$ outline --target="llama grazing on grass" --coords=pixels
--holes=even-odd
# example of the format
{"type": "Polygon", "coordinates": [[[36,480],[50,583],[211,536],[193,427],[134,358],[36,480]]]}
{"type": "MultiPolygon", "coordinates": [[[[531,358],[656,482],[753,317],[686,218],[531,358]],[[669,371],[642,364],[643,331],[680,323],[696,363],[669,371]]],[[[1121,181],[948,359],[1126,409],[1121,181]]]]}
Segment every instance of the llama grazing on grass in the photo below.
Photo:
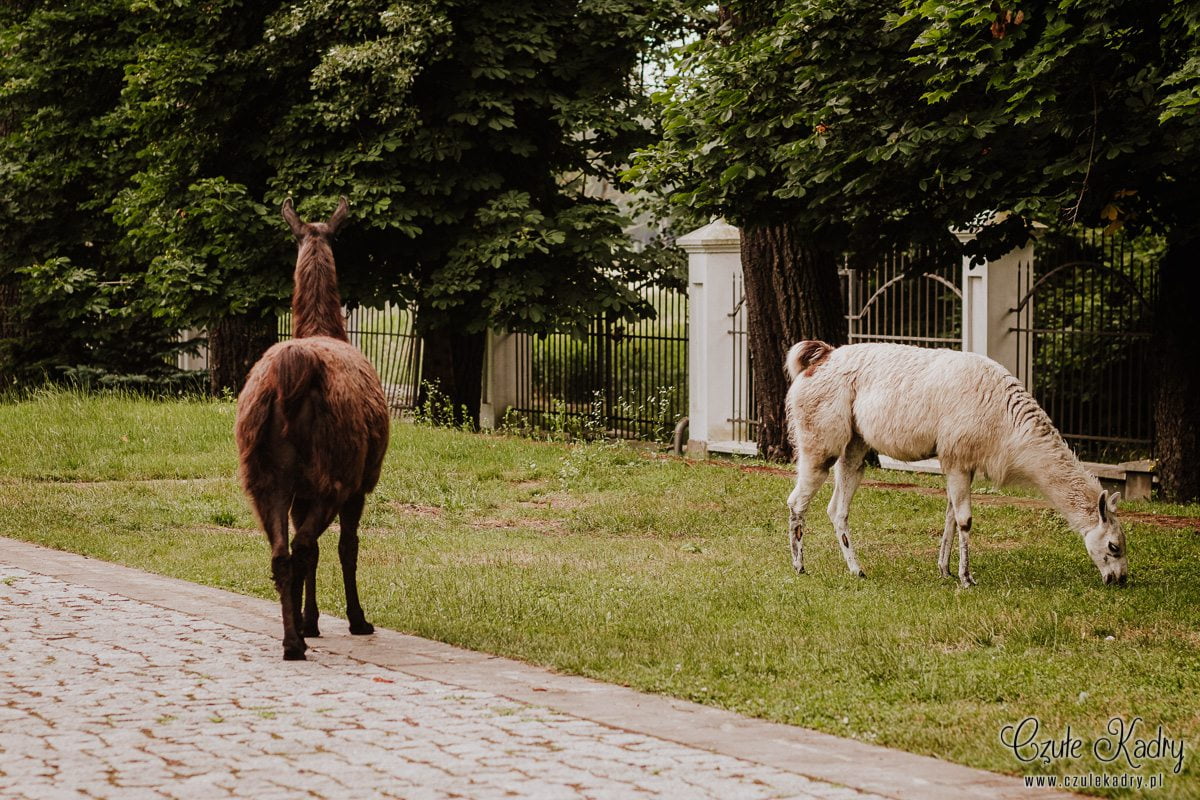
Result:
{"type": "Polygon", "coordinates": [[[282,603],[284,660],[305,660],[305,637],[319,636],[315,583],[318,558],[318,536],[340,515],[338,552],[342,568],[350,633],[372,634],[359,601],[357,583],[358,527],[366,496],[377,484],[388,440],[389,414],[381,383],[369,361],[348,341],[330,242],[349,213],[345,197],[327,223],[303,223],[288,198],[281,211],[298,243],[292,304],[292,339],[272,346],[254,366],[239,397],[236,427],[241,481],[270,543],[273,578],[282,603]],[[289,555],[288,513],[296,530],[289,555]]]}
{"type": "Polygon", "coordinates": [[[951,536],[957,529],[959,549],[958,577],[964,588],[974,584],[967,553],[972,522],[970,485],[977,470],[998,484],[1025,482],[1037,486],[1083,538],[1087,551],[1107,584],[1127,582],[1126,541],[1115,513],[1119,494],[1103,491],[1095,477],[1084,469],[1044,412],[1019,381],[996,362],[976,354],[892,344],[858,344],[835,348],[821,341],[803,341],[790,348],[785,364],[792,381],[786,400],[789,429],[797,459],[798,483],[788,499],[793,567],[803,574],[804,516],[811,499],[833,467],[836,481],[828,512],[850,573],[863,576],[851,544],[848,517],[850,502],[860,482],[868,448],[906,462],[937,456],[946,475],[948,501],[938,563],[942,576],[949,578],[951,536]]]}

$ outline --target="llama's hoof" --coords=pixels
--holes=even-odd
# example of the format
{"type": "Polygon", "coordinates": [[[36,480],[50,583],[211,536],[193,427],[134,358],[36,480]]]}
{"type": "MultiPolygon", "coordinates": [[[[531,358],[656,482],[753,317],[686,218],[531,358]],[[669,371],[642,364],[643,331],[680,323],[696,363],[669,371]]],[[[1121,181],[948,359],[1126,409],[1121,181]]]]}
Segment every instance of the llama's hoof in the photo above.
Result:
{"type": "Polygon", "coordinates": [[[794,566],[794,569],[797,574],[802,575],[806,574],[806,569],[802,566],[794,566]]]}
{"type": "Polygon", "coordinates": [[[352,622],[349,628],[352,635],[368,635],[374,633],[374,627],[371,623],[364,621],[358,622],[352,622]]]}
{"type": "Polygon", "coordinates": [[[950,579],[954,577],[948,569],[942,568],[940,571],[940,576],[944,579],[950,579]]]}
{"type": "Polygon", "coordinates": [[[861,578],[865,578],[867,577],[865,572],[861,569],[859,569],[857,573],[857,577],[861,578]]]}
{"type": "Polygon", "coordinates": [[[310,622],[305,622],[303,626],[303,636],[306,638],[318,638],[321,636],[318,624],[316,621],[310,622]]]}
{"type": "Polygon", "coordinates": [[[299,661],[306,660],[305,649],[285,649],[284,652],[283,660],[288,661],[299,661]]]}
{"type": "Polygon", "coordinates": [[[962,588],[967,589],[971,588],[972,586],[976,585],[976,580],[970,575],[968,574],[964,576],[961,576],[960,581],[962,588]]]}

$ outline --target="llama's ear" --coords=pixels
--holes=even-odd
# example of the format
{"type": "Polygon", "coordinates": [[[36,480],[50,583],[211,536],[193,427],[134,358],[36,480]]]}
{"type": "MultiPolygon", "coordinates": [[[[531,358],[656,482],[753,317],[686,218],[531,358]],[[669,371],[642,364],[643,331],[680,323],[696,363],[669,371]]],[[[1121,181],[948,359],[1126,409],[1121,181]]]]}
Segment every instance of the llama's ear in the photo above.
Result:
{"type": "Polygon", "coordinates": [[[1119,492],[1110,493],[1106,490],[1102,490],[1098,502],[1098,509],[1101,522],[1108,522],[1109,514],[1114,513],[1117,509],[1117,503],[1120,496],[1119,492]]]}
{"type": "Polygon", "coordinates": [[[349,209],[347,199],[343,196],[341,196],[337,207],[327,223],[330,235],[335,235],[348,216],[349,209]]]}
{"type": "Polygon", "coordinates": [[[1108,495],[1107,503],[1109,512],[1117,512],[1117,504],[1120,497],[1120,492],[1113,492],[1108,495]]]}
{"type": "Polygon", "coordinates": [[[298,239],[302,238],[304,234],[304,224],[299,218],[293,207],[292,199],[289,196],[284,202],[281,209],[283,217],[288,224],[294,236],[298,239]]]}

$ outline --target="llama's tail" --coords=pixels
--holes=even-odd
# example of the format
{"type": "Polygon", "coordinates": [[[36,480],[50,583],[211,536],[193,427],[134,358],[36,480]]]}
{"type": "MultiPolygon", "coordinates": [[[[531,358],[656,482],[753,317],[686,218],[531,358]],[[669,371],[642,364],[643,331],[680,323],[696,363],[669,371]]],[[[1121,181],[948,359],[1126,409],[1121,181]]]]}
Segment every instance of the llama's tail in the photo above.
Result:
{"type": "Polygon", "coordinates": [[[302,399],[313,389],[321,390],[323,382],[323,364],[319,356],[307,347],[294,346],[281,349],[274,361],[274,384],[276,397],[283,414],[282,433],[287,437],[289,425],[294,420],[302,399]]]}
{"type": "Polygon", "coordinates": [[[785,359],[785,367],[790,379],[794,380],[802,371],[809,370],[823,362],[835,348],[831,345],[819,340],[804,340],[793,345],[789,350],[785,359]]]}
{"type": "Polygon", "coordinates": [[[321,379],[321,372],[315,356],[302,348],[288,347],[269,352],[252,370],[246,386],[238,400],[238,416],[236,426],[236,436],[243,465],[249,460],[268,436],[272,426],[271,420],[278,413],[282,433],[286,435],[304,394],[321,379]]]}

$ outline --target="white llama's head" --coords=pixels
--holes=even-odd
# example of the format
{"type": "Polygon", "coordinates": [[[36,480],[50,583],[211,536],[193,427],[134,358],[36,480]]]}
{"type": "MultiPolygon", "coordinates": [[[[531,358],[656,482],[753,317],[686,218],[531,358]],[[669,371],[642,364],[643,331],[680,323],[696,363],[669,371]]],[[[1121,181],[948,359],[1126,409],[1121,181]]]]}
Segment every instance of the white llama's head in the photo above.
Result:
{"type": "Polygon", "coordinates": [[[1098,522],[1083,533],[1085,545],[1091,558],[1099,570],[1105,583],[1123,585],[1127,582],[1128,568],[1125,536],[1116,514],[1119,493],[1110,493],[1101,490],[1097,506],[1098,522]]]}

